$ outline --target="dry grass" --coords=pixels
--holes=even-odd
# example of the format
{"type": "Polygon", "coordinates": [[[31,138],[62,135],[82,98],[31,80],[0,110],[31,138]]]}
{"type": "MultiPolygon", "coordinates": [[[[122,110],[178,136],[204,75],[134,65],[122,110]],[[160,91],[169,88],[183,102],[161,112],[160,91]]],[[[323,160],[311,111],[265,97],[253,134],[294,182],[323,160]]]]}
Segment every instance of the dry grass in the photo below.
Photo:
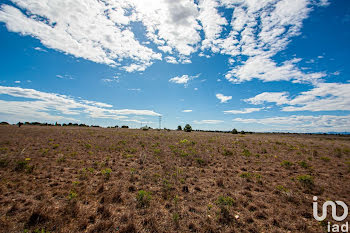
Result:
{"type": "Polygon", "coordinates": [[[324,232],[324,227],[312,218],[312,197],[317,194],[319,201],[332,200],[340,200],[350,204],[350,171],[349,167],[350,155],[350,137],[314,135],[249,134],[241,135],[195,132],[189,133],[174,131],[86,128],[70,127],[0,126],[0,232],[196,232],[324,232]]]}

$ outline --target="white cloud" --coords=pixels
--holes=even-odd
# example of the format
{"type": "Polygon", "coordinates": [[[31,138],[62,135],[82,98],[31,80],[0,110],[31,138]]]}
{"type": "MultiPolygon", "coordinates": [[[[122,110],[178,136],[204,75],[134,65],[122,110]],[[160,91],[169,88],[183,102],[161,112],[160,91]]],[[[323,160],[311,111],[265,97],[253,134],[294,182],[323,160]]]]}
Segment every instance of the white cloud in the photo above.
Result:
{"type": "Polygon", "coordinates": [[[131,91],[135,91],[140,92],[142,90],[139,88],[131,88],[127,90],[131,91]]]}
{"type": "Polygon", "coordinates": [[[286,92],[266,92],[259,94],[254,97],[247,99],[244,100],[247,102],[255,105],[262,104],[265,102],[273,102],[279,105],[285,104],[289,102],[288,97],[288,93],[286,92]]]}
{"type": "Polygon", "coordinates": [[[21,81],[14,81],[14,83],[18,83],[17,84],[21,83],[21,81]]]}
{"type": "Polygon", "coordinates": [[[245,101],[255,105],[262,104],[265,102],[275,103],[278,105],[287,105],[282,108],[282,111],[290,112],[295,111],[350,111],[350,83],[320,83],[308,91],[302,92],[294,98],[289,98],[288,93],[284,92],[265,92],[260,94],[256,96],[245,100],[245,101]]]}
{"type": "MultiPolygon", "coordinates": [[[[319,5],[319,1],[301,0],[290,1],[288,0],[268,0],[260,1],[256,0],[244,1],[235,1],[221,0],[221,3],[227,7],[233,7],[234,9],[231,24],[232,30],[227,37],[219,40],[219,45],[222,53],[230,55],[235,58],[239,58],[237,63],[225,76],[228,80],[234,83],[239,83],[251,80],[255,78],[265,81],[279,81],[283,80],[301,83],[310,82],[314,83],[327,74],[324,73],[302,73],[295,64],[301,60],[294,59],[277,64],[272,58],[275,55],[286,48],[289,43],[291,38],[299,35],[303,20],[309,16],[313,4],[319,5]],[[242,58],[242,62],[238,61],[242,58]]],[[[231,57],[229,63],[232,63],[231,57]]]]}
{"type": "Polygon", "coordinates": [[[220,103],[225,103],[233,98],[231,97],[233,96],[225,96],[222,94],[218,93],[217,95],[216,93],[216,98],[220,100],[220,103]]]}
{"type": "Polygon", "coordinates": [[[219,5],[216,0],[200,0],[198,5],[200,10],[198,19],[200,20],[203,27],[204,35],[205,33],[205,38],[202,42],[202,48],[203,50],[209,48],[214,52],[218,52],[220,50],[217,46],[217,41],[216,41],[220,35],[222,31],[222,27],[223,25],[227,25],[227,20],[219,14],[217,9],[219,5]]]}
{"type": "Polygon", "coordinates": [[[101,79],[103,82],[108,83],[116,82],[119,83],[120,79],[120,77],[118,76],[114,76],[111,78],[107,78],[101,79]]]}
{"type": "Polygon", "coordinates": [[[62,79],[68,79],[73,80],[74,78],[70,75],[56,75],[57,78],[62,79]]]}
{"type": "Polygon", "coordinates": [[[192,122],[195,124],[219,124],[224,122],[225,121],[219,120],[199,120],[201,121],[196,120],[192,122]]]}
{"type": "MultiPolygon", "coordinates": [[[[235,66],[228,72],[227,77],[230,81],[237,83],[251,80],[249,74],[255,74],[257,78],[267,81],[290,80],[297,82],[309,82],[321,77],[323,73],[307,74],[301,73],[291,60],[277,65],[272,59],[273,56],[285,49],[292,38],[300,34],[302,23],[309,15],[314,6],[326,6],[330,2],[326,0],[233,0],[179,0],[175,1],[167,0],[145,0],[139,1],[121,0],[117,1],[109,0],[64,0],[60,1],[40,0],[11,0],[12,4],[2,4],[0,11],[0,22],[4,22],[8,30],[23,35],[35,37],[45,46],[79,58],[83,58],[95,62],[119,67],[127,72],[144,71],[155,62],[162,59],[164,53],[166,57],[165,61],[171,63],[189,64],[191,55],[199,50],[199,56],[212,57],[202,52],[209,52],[225,54],[230,56],[229,64],[235,62],[235,66]],[[228,8],[233,12],[232,19],[226,19],[223,13],[228,8]],[[145,30],[144,35],[139,35],[142,31],[134,27],[139,24],[143,25],[145,30]],[[267,68],[261,67],[253,69],[255,63],[267,65],[267,68]],[[282,74],[280,78],[275,75],[281,70],[282,74]]],[[[45,51],[40,47],[35,47],[39,51],[45,51]]]]}
{"type": "Polygon", "coordinates": [[[168,57],[165,57],[165,59],[167,63],[178,64],[178,62],[175,57],[170,56],[166,56],[168,57]]]}
{"type": "Polygon", "coordinates": [[[25,120],[34,119],[38,121],[49,120],[49,121],[54,120],[66,119],[71,120],[77,117],[85,115],[90,118],[98,118],[119,120],[128,118],[127,115],[157,116],[161,115],[153,111],[149,110],[115,109],[111,109],[113,106],[109,104],[93,101],[80,99],[78,100],[68,96],[59,94],[42,92],[32,89],[26,89],[18,87],[14,87],[0,86],[0,95],[6,95],[28,99],[23,101],[11,101],[1,100],[0,111],[0,115],[9,116],[9,119],[25,120]]]}
{"type": "Polygon", "coordinates": [[[192,110],[184,110],[181,112],[188,113],[194,111],[192,110]]]}
{"type": "Polygon", "coordinates": [[[262,129],[265,131],[273,131],[296,132],[350,132],[350,115],[343,116],[333,115],[310,116],[302,115],[291,115],[293,116],[281,117],[275,117],[258,119],[236,118],[232,121],[250,124],[259,124],[266,125],[266,128],[262,129]]]}
{"type": "Polygon", "coordinates": [[[264,108],[246,108],[242,110],[229,110],[223,112],[226,114],[246,114],[254,112],[257,112],[263,109],[264,108]]]}
{"type": "Polygon", "coordinates": [[[45,52],[46,52],[48,51],[40,47],[35,47],[34,49],[38,51],[45,52]]]}
{"type": "Polygon", "coordinates": [[[141,1],[133,1],[135,9],[135,14],[138,20],[142,22],[145,26],[147,31],[147,37],[156,44],[158,44],[161,48],[165,45],[175,49],[180,54],[188,56],[196,50],[194,46],[201,40],[199,32],[201,28],[197,20],[198,14],[197,6],[193,1],[185,0],[172,1],[166,0],[161,0],[157,1],[151,0],[143,0],[141,1]]]}
{"type": "Polygon", "coordinates": [[[321,83],[312,89],[308,91],[301,93],[293,99],[290,100],[288,104],[293,106],[287,106],[282,109],[284,111],[337,111],[335,110],[344,111],[350,111],[350,83],[343,84],[339,83],[321,83]]]}
{"type": "Polygon", "coordinates": [[[121,1],[105,3],[100,1],[91,0],[83,1],[76,1],[72,0],[58,1],[43,0],[39,2],[35,0],[12,0],[16,5],[25,10],[28,16],[23,14],[19,9],[13,6],[2,4],[0,12],[0,21],[4,22],[9,31],[17,32],[23,35],[30,35],[40,40],[42,44],[49,48],[52,48],[74,56],[90,60],[94,62],[107,64],[113,66],[118,65],[123,60],[131,60],[136,67],[127,64],[125,70],[129,72],[137,70],[142,70],[151,65],[153,60],[157,60],[161,59],[161,54],[155,52],[151,49],[139,43],[135,37],[134,33],[128,28],[122,25],[128,21],[115,16],[123,11],[123,15],[131,20],[134,16],[125,16],[129,13],[125,10],[131,7],[127,1],[121,1]]]}
{"type": "Polygon", "coordinates": [[[199,73],[198,75],[192,76],[187,75],[177,76],[170,79],[169,78],[169,82],[175,83],[178,84],[184,84],[185,87],[187,87],[189,81],[199,77],[200,75],[199,73]]]}
{"type": "Polygon", "coordinates": [[[264,81],[291,81],[295,83],[303,83],[307,82],[311,83],[315,83],[321,81],[319,80],[327,75],[321,72],[317,73],[304,73],[299,70],[295,64],[301,60],[295,59],[286,61],[280,65],[278,65],[273,61],[269,58],[265,56],[255,56],[249,58],[243,65],[235,67],[226,74],[226,79],[233,83],[240,83],[246,81],[250,81],[255,78],[264,81]]]}

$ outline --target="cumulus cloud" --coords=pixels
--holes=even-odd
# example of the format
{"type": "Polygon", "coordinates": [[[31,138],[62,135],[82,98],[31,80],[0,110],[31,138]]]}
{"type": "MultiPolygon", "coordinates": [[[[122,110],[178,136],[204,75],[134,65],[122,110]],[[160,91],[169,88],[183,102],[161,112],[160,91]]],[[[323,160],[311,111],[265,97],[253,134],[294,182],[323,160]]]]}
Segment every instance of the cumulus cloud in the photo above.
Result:
{"type": "Polygon", "coordinates": [[[247,99],[244,100],[247,102],[255,105],[262,104],[265,102],[273,102],[279,105],[285,104],[289,102],[288,97],[288,93],[286,92],[266,92],[259,94],[254,97],[247,99]]]}
{"type": "Polygon", "coordinates": [[[265,81],[281,81],[281,80],[297,82],[314,82],[318,79],[324,77],[325,73],[304,73],[299,70],[295,64],[301,60],[296,59],[285,61],[278,65],[272,58],[275,55],[286,48],[292,37],[299,35],[303,20],[307,18],[311,10],[313,4],[320,5],[320,1],[299,0],[293,1],[286,0],[242,1],[234,1],[222,0],[221,2],[227,7],[234,7],[231,24],[232,29],[228,36],[219,40],[219,45],[221,52],[241,59],[242,61],[233,64],[233,68],[224,76],[230,81],[234,83],[240,83],[245,81],[249,81],[255,78],[265,81]]]}
{"type": "Polygon", "coordinates": [[[187,87],[189,81],[199,77],[201,75],[197,74],[199,75],[191,76],[187,75],[177,76],[170,79],[169,78],[169,82],[175,83],[178,84],[184,84],[185,87],[187,87]]]}
{"type": "Polygon", "coordinates": [[[49,48],[52,48],[77,57],[113,66],[120,65],[120,61],[130,59],[136,66],[126,65],[125,70],[129,72],[142,70],[151,65],[153,60],[157,60],[161,59],[161,54],[155,52],[151,49],[139,43],[131,29],[122,25],[129,23],[133,16],[127,16],[128,12],[125,10],[131,7],[127,1],[120,1],[107,3],[100,1],[91,0],[85,1],[76,1],[72,0],[58,1],[43,0],[39,2],[34,0],[12,0],[16,7],[5,4],[1,5],[0,14],[0,21],[5,23],[8,30],[19,33],[23,35],[30,35],[40,40],[42,44],[49,48]],[[24,9],[26,13],[24,14],[19,8],[24,9]]]}
{"type": "MultiPolygon", "coordinates": [[[[190,57],[198,51],[200,56],[212,56],[202,52],[210,52],[229,55],[230,62],[233,66],[226,76],[229,81],[236,83],[252,80],[251,74],[256,78],[266,81],[291,80],[298,82],[308,82],[323,76],[323,73],[305,74],[298,70],[293,61],[286,61],[281,64],[277,64],[273,61],[272,57],[286,48],[291,39],[300,34],[302,23],[309,15],[314,6],[326,6],[330,3],[326,0],[251,0],[247,1],[239,0],[179,0],[175,1],[165,0],[146,0],[138,1],[122,0],[118,1],[108,0],[64,0],[60,1],[40,0],[10,0],[12,4],[2,4],[0,10],[0,22],[4,22],[8,30],[37,38],[45,46],[79,58],[83,58],[95,62],[119,67],[127,72],[144,71],[155,62],[161,60],[165,57],[165,62],[187,64],[191,63],[190,57]],[[223,12],[233,12],[231,19],[226,16],[223,12]],[[136,30],[135,25],[143,25],[143,30],[136,30]],[[281,77],[276,76],[278,72],[282,72],[281,77]],[[257,69],[252,69],[257,65],[257,69]]],[[[39,51],[44,51],[39,47],[35,47],[39,51]]]]}
{"type": "Polygon", "coordinates": [[[165,59],[167,63],[178,64],[178,62],[175,57],[170,56],[166,56],[168,57],[165,57],[165,59]]]}
{"type": "Polygon", "coordinates": [[[226,79],[233,83],[240,83],[246,81],[250,81],[255,78],[266,82],[269,81],[291,81],[295,83],[316,83],[320,81],[320,79],[326,76],[326,73],[321,72],[315,73],[304,73],[294,64],[300,61],[299,59],[294,59],[287,61],[283,62],[281,65],[277,65],[271,58],[264,56],[255,56],[249,58],[243,65],[236,67],[231,70],[225,75],[226,79]]]}
{"type": "Polygon", "coordinates": [[[225,121],[219,120],[199,120],[201,121],[196,120],[192,122],[195,124],[219,124],[224,122],[225,121]]]}
{"type": "Polygon", "coordinates": [[[142,22],[145,26],[147,31],[146,34],[149,39],[159,46],[158,48],[161,49],[167,46],[175,50],[180,54],[187,56],[196,51],[195,46],[201,39],[199,32],[202,29],[197,20],[198,14],[198,7],[193,1],[185,0],[172,1],[166,0],[161,0],[157,1],[151,0],[145,0],[141,1],[132,1],[135,8],[135,14],[138,20],[142,22]]]}
{"type": "Polygon", "coordinates": [[[233,96],[226,96],[222,94],[218,93],[217,95],[216,93],[216,98],[220,100],[220,103],[225,103],[233,98],[231,97],[233,96]]]}
{"type": "Polygon", "coordinates": [[[227,19],[220,15],[217,9],[219,6],[218,2],[215,0],[200,0],[198,5],[200,10],[198,19],[200,20],[203,27],[203,29],[205,36],[204,40],[202,42],[202,50],[208,49],[209,48],[214,52],[218,52],[219,50],[217,43],[217,39],[218,39],[222,31],[223,27],[221,26],[226,25],[227,25],[227,19]]]}
{"type": "Polygon", "coordinates": [[[259,94],[254,97],[245,100],[246,102],[257,105],[262,104],[266,102],[275,103],[278,105],[285,105],[282,109],[282,111],[290,112],[295,111],[314,111],[312,112],[321,111],[350,111],[350,83],[320,83],[308,91],[302,92],[298,95],[291,99],[287,92],[266,92],[259,94]]]}
{"type": "Polygon", "coordinates": [[[26,89],[18,87],[14,87],[0,86],[0,95],[8,95],[14,97],[24,98],[29,100],[17,101],[13,101],[1,100],[0,111],[0,115],[10,116],[10,119],[25,120],[34,119],[38,121],[42,121],[44,120],[51,121],[64,119],[69,120],[73,120],[80,116],[85,115],[91,118],[111,119],[118,120],[124,120],[128,118],[128,115],[155,116],[160,116],[160,114],[150,110],[116,109],[112,109],[113,106],[109,104],[93,101],[80,99],[75,99],[69,96],[52,93],[43,92],[32,89],[26,89]]]}
{"type": "Polygon", "coordinates": [[[350,115],[341,116],[335,115],[323,115],[319,116],[303,115],[291,115],[293,116],[279,117],[263,118],[259,119],[237,118],[233,119],[233,121],[242,123],[255,124],[260,124],[265,125],[264,131],[273,131],[296,132],[328,132],[332,131],[337,132],[350,132],[350,115]]]}
{"type": "Polygon", "coordinates": [[[181,112],[188,113],[194,111],[192,110],[184,110],[181,112]]]}
{"type": "Polygon", "coordinates": [[[246,114],[254,112],[257,112],[263,109],[264,108],[246,108],[242,110],[229,110],[223,112],[226,114],[246,114]]]}

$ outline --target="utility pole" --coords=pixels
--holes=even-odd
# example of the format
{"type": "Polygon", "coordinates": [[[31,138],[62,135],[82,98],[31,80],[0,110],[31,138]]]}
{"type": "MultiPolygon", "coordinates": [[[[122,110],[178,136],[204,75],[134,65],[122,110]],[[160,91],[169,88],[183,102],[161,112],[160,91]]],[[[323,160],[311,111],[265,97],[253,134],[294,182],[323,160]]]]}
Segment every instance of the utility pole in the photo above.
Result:
{"type": "Polygon", "coordinates": [[[161,129],[161,122],[162,116],[159,116],[159,129],[161,129]]]}

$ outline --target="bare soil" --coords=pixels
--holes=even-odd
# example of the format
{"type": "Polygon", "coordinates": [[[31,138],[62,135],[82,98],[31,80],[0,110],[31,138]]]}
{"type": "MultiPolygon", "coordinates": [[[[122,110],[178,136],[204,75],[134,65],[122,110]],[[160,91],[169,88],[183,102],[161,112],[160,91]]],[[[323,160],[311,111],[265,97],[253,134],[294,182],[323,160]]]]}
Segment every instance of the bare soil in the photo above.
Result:
{"type": "Polygon", "coordinates": [[[330,213],[324,222],[319,222],[314,219],[312,213],[313,196],[318,196],[319,208],[325,200],[342,200],[350,206],[350,136],[279,134],[231,134],[217,133],[170,131],[68,127],[12,126],[0,126],[0,232],[251,232],[326,232],[327,221],[334,222],[330,213]]]}

